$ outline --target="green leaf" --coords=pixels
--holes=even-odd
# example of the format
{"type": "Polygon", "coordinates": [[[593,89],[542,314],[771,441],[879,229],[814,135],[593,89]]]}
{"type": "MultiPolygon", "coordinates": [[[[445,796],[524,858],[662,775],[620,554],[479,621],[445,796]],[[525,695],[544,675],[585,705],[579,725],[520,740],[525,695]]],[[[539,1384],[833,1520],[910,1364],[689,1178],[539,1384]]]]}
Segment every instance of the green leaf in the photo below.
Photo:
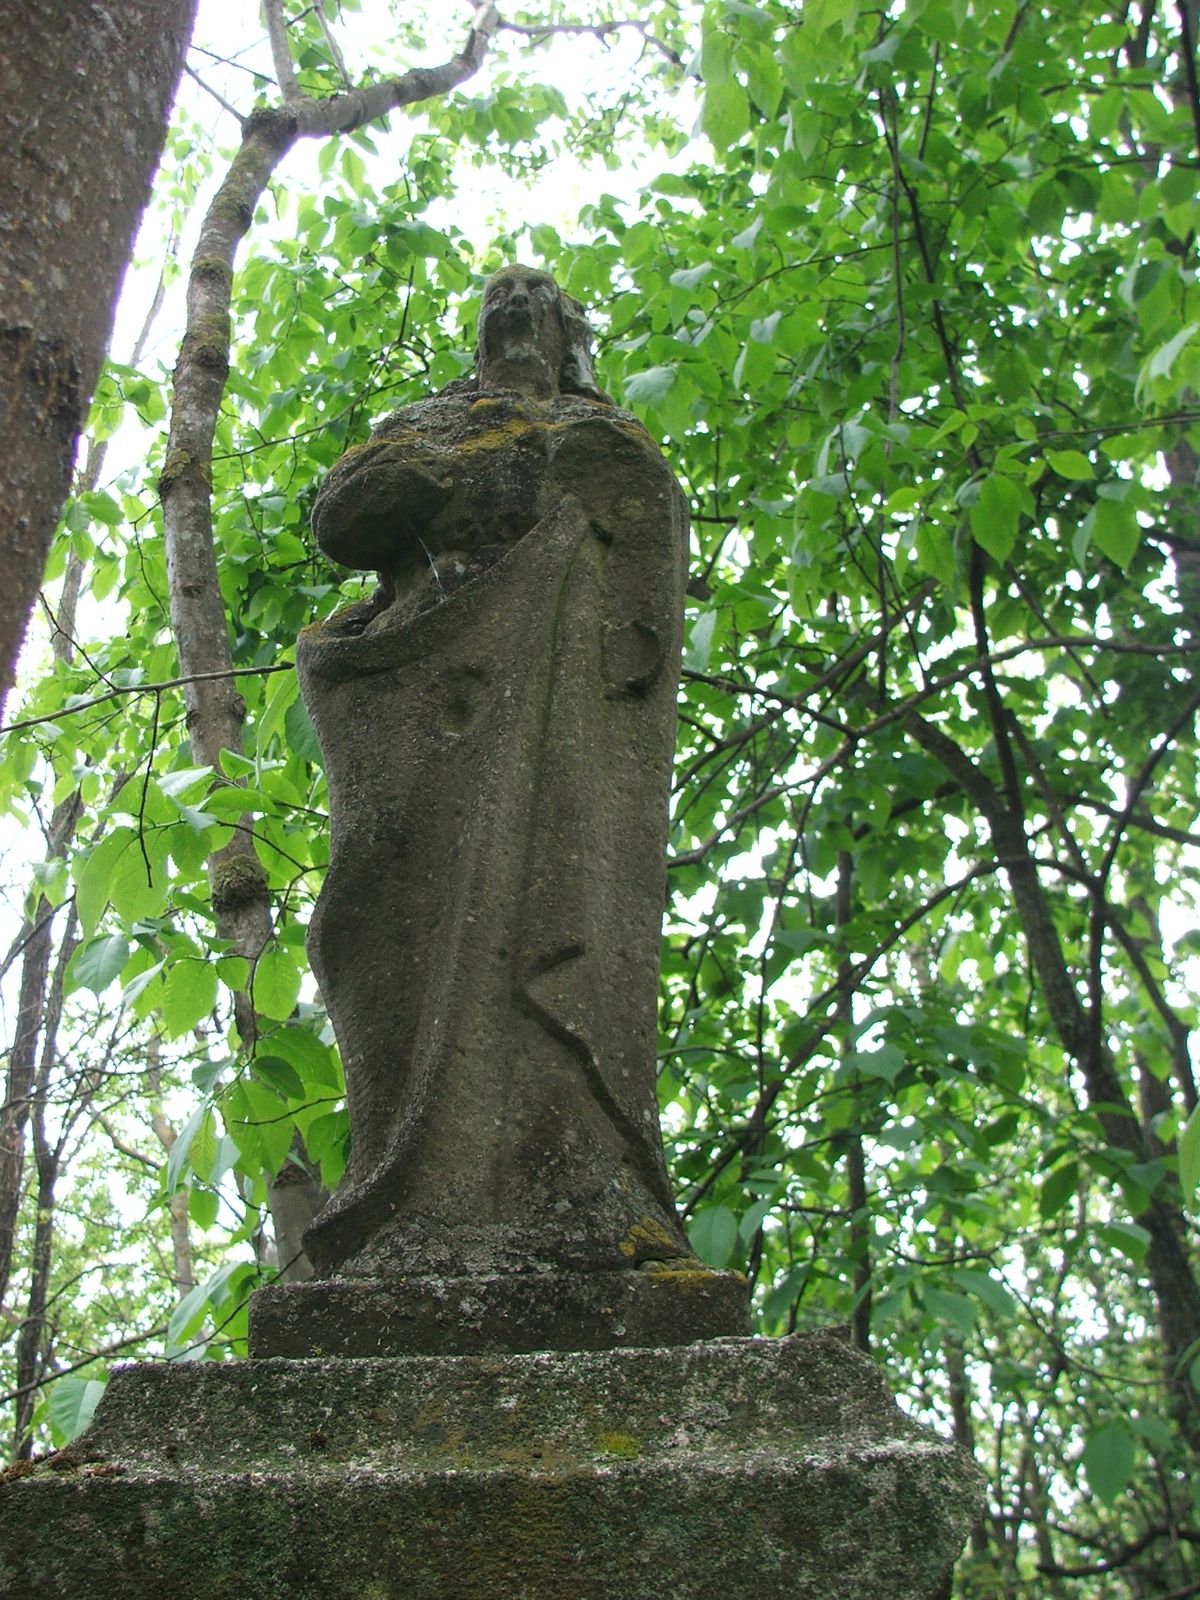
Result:
{"type": "Polygon", "coordinates": [[[744,1244],[749,1245],[758,1230],[777,1204],[777,1195],[771,1194],[752,1203],[742,1217],[738,1226],[738,1236],[744,1244]]]}
{"type": "Polygon", "coordinates": [[[167,878],[165,862],[167,845],[163,830],[139,834],[135,829],[122,825],[113,828],[75,869],[77,910],[85,937],[93,932],[109,902],[125,922],[131,923],[160,911],[165,902],[167,878]]]}
{"type": "Polygon", "coordinates": [[[1125,502],[1106,498],[1097,500],[1085,520],[1084,527],[1089,540],[1123,571],[1127,568],[1141,540],[1141,530],[1133,508],[1125,502]]]}
{"type": "Polygon", "coordinates": [[[1061,450],[1046,449],[1044,453],[1046,461],[1056,474],[1065,479],[1075,481],[1091,481],[1094,477],[1094,472],[1090,461],[1082,452],[1073,449],[1061,450]]]}
{"type": "Polygon", "coordinates": [[[708,667],[717,620],[716,610],[707,610],[699,615],[690,626],[684,658],[684,663],[688,670],[704,673],[708,667]]]}
{"type": "Polygon", "coordinates": [[[920,523],[915,534],[915,551],[919,567],[948,586],[953,584],[958,574],[953,543],[944,530],[928,523],[920,523]]]}
{"type": "Polygon", "coordinates": [[[81,1433],[89,1423],[105,1391],[106,1385],[103,1381],[75,1376],[66,1376],[56,1380],[52,1386],[47,1411],[53,1443],[58,1448],[62,1448],[81,1433]]]}
{"type": "Polygon", "coordinates": [[[980,483],[978,499],[968,512],[974,541],[1000,563],[1007,560],[1016,542],[1021,504],[1021,494],[1017,483],[1010,477],[993,474],[980,483]]]}
{"type": "Polygon", "coordinates": [[[737,1242],[738,1224],[735,1214],[725,1206],[711,1206],[698,1213],[688,1229],[689,1242],[699,1258],[713,1268],[722,1269],[728,1265],[737,1242]]]}
{"type": "Polygon", "coordinates": [[[750,106],[746,92],[734,78],[722,82],[708,85],[705,90],[701,111],[700,126],[711,142],[718,156],[728,152],[744,138],[750,127],[750,106]]]}
{"type": "Polygon", "coordinates": [[[305,1086],[295,1068],[280,1056],[265,1055],[253,1057],[249,1068],[255,1077],[286,1098],[301,1100],[305,1098],[305,1086]]]}
{"type": "Polygon", "coordinates": [[[687,269],[679,269],[671,273],[669,280],[673,285],[689,289],[695,288],[712,270],[714,264],[710,261],[705,261],[696,267],[687,269]]]}
{"type": "Polygon", "coordinates": [[[1057,1215],[1075,1194],[1078,1186],[1079,1176],[1078,1161],[1068,1160],[1053,1169],[1043,1182],[1039,1196],[1039,1209],[1043,1220],[1048,1220],[1057,1215]]]}
{"type": "Polygon", "coordinates": [[[1195,1210],[1200,1183],[1200,1105],[1191,1112],[1180,1136],[1178,1148],[1179,1175],[1185,1203],[1195,1210]]]}
{"type": "Polygon", "coordinates": [[[953,1328],[963,1338],[969,1336],[974,1328],[976,1316],[975,1307],[970,1299],[960,1294],[928,1287],[922,1294],[927,1308],[937,1321],[953,1328]]]}
{"type": "Polygon", "coordinates": [[[1082,1465],[1093,1493],[1107,1505],[1112,1505],[1126,1488],[1133,1474],[1135,1450],[1134,1440],[1128,1428],[1123,1423],[1114,1422],[1103,1425],[1093,1432],[1088,1440],[1082,1456],[1082,1465]]]}
{"type": "Polygon", "coordinates": [[[216,785],[211,793],[205,797],[203,808],[206,813],[222,819],[235,820],[248,811],[266,813],[271,810],[270,803],[259,790],[235,784],[216,785]]]}
{"type": "Polygon", "coordinates": [[[203,1232],[215,1227],[220,1209],[220,1196],[215,1190],[193,1185],[188,1196],[188,1208],[191,1219],[203,1232]]]}
{"type": "Polygon", "coordinates": [[[173,1193],[182,1185],[184,1174],[189,1165],[192,1145],[207,1120],[211,1122],[212,1115],[208,1104],[202,1103],[194,1109],[170,1148],[166,1168],[166,1189],[168,1194],[173,1193]]]}
{"type": "Polygon", "coordinates": [[[98,996],[119,976],[130,956],[130,947],[124,938],[116,934],[94,938],[80,947],[73,960],[71,970],[73,983],[77,986],[89,989],[98,996]]]}
{"type": "Polygon", "coordinates": [[[211,1015],[216,1004],[218,980],[215,964],[200,958],[184,958],[173,963],[166,972],[160,1004],[162,1019],[169,1037],[176,1039],[211,1015]]]}
{"type": "Polygon", "coordinates": [[[244,1155],[251,1170],[257,1167],[266,1176],[272,1177],[280,1170],[288,1156],[295,1124],[286,1104],[274,1091],[250,1077],[245,1077],[228,1089],[222,1097],[221,1108],[227,1129],[244,1155]]]}
{"type": "Polygon", "coordinates": [[[110,527],[117,527],[123,521],[121,509],[117,502],[105,491],[98,490],[86,493],[80,498],[92,518],[110,527]]]}
{"type": "Polygon", "coordinates": [[[1139,398],[1145,385],[1156,379],[1169,377],[1178,356],[1200,328],[1200,323],[1193,322],[1186,325],[1169,340],[1156,349],[1143,367],[1137,382],[1137,391],[1139,398]]]}
{"type": "Polygon", "coordinates": [[[892,1085],[906,1064],[905,1053],[894,1045],[884,1043],[875,1049],[851,1054],[846,1059],[846,1065],[867,1078],[881,1079],[892,1085]]]}
{"type": "Polygon", "coordinates": [[[661,402],[676,383],[677,372],[673,366],[656,366],[630,376],[625,382],[624,393],[629,405],[651,407],[661,402]]]}
{"type": "Polygon", "coordinates": [[[198,1333],[210,1311],[219,1312],[224,1309],[228,1300],[239,1293],[246,1277],[246,1263],[235,1260],[220,1267],[203,1282],[195,1285],[181,1300],[173,1312],[168,1322],[167,1345],[169,1351],[178,1351],[193,1340],[198,1333]]]}
{"type": "Polygon", "coordinates": [[[153,983],[165,969],[166,963],[165,958],[133,976],[123,988],[122,997],[125,1004],[132,1007],[138,999],[153,983]]]}
{"type": "Polygon", "coordinates": [[[208,1310],[208,1295],[207,1284],[199,1283],[194,1285],[173,1309],[168,1322],[166,1343],[168,1352],[176,1352],[183,1348],[198,1332],[204,1321],[208,1310]]]}
{"type": "Polygon", "coordinates": [[[303,761],[320,765],[322,760],[321,750],[312,722],[302,701],[298,699],[287,709],[284,721],[286,741],[289,750],[303,761]]]}
{"type": "Polygon", "coordinates": [[[265,948],[254,967],[251,983],[255,1008],[268,1018],[285,1021],[293,1012],[301,990],[301,972],[290,952],[278,944],[272,944],[265,948]]]}
{"type": "Polygon", "coordinates": [[[336,1186],[342,1176],[349,1142],[349,1123],[347,1111],[339,1110],[320,1114],[307,1124],[304,1131],[306,1149],[311,1160],[319,1162],[323,1183],[328,1187],[336,1186]]]}
{"type": "Polygon", "coordinates": [[[954,1280],[959,1286],[981,1301],[1001,1318],[1012,1318],[1017,1312],[1017,1304],[1005,1286],[988,1272],[974,1269],[956,1269],[953,1274],[954,1280]]]}
{"type": "Polygon", "coordinates": [[[211,1180],[218,1147],[218,1141],[215,1119],[210,1109],[206,1108],[205,1114],[201,1119],[192,1137],[189,1150],[189,1164],[193,1172],[203,1181],[211,1180]]]}
{"type": "Polygon", "coordinates": [[[1099,1236],[1108,1244],[1139,1266],[1144,1262],[1151,1236],[1146,1229],[1131,1221],[1115,1220],[1100,1226],[1099,1236]]]}
{"type": "Polygon", "coordinates": [[[753,248],[764,226],[764,216],[759,212],[747,227],[732,238],[731,243],[735,249],[749,250],[753,248]]]}
{"type": "Polygon", "coordinates": [[[77,857],[72,869],[76,884],[76,903],[82,930],[86,937],[94,931],[110,899],[110,887],[115,866],[136,840],[135,832],[129,827],[115,827],[85,857],[77,857]]]}
{"type": "Polygon", "coordinates": [[[297,698],[299,691],[298,681],[294,670],[276,674],[269,691],[266,706],[256,728],[256,754],[258,762],[262,763],[271,741],[282,728],[287,710],[297,698]]]}
{"type": "Polygon", "coordinates": [[[306,1095],[318,1095],[330,1090],[340,1094],[344,1088],[344,1082],[336,1050],[323,1042],[311,1029],[295,1025],[272,1031],[269,1041],[271,1053],[280,1055],[295,1069],[303,1083],[306,1095]]]}

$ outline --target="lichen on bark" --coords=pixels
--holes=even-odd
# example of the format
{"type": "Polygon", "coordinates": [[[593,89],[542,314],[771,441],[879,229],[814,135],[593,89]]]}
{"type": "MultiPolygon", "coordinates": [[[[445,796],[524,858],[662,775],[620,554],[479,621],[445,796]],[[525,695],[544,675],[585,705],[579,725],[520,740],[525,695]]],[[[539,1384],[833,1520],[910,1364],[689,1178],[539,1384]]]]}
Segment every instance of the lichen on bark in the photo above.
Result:
{"type": "Polygon", "coordinates": [[[255,856],[245,853],[214,858],[210,864],[210,879],[213,910],[219,915],[231,915],[259,901],[266,901],[267,881],[264,869],[255,856]]]}

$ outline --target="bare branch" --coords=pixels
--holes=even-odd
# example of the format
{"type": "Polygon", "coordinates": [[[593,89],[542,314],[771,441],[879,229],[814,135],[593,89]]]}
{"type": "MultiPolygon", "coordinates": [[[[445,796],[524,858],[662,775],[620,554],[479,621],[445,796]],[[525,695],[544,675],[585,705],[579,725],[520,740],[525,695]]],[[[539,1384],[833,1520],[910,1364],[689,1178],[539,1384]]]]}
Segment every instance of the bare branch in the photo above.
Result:
{"type": "Polygon", "coordinates": [[[295,105],[297,134],[301,137],[323,136],[356,129],[399,108],[445,94],[478,71],[501,20],[491,0],[477,4],[463,49],[443,65],[429,68],[415,68],[399,76],[363,86],[328,100],[304,96],[295,105]]]}
{"type": "Polygon", "coordinates": [[[498,29],[529,38],[532,42],[540,44],[553,35],[591,35],[601,41],[622,30],[631,30],[639,34],[645,44],[654,48],[673,65],[680,68],[684,66],[683,60],[667,43],[650,32],[647,21],[634,19],[608,21],[596,24],[518,24],[501,21],[498,29]]]}
{"type": "Polygon", "coordinates": [[[324,13],[323,7],[319,2],[314,9],[328,49],[332,63],[347,88],[352,87],[352,80],[348,72],[345,61],[324,13]]]}
{"type": "Polygon", "coordinates": [[[280,0],[262,0],[262,12],[268,36],[277,82],[285,108],[292,109],[297,106],[302,97],[295,75],[291,57],[286,24],[282,11],[280,0]]]}
{"type": "Polygon", "coordinates": [[[216,90],[204,81],[195,70],[185,63],[184,72],[206,93],[213,99],[230,115],[235,118],[239,125],[244,125],[245,119],[239,111],[216,90]]]}

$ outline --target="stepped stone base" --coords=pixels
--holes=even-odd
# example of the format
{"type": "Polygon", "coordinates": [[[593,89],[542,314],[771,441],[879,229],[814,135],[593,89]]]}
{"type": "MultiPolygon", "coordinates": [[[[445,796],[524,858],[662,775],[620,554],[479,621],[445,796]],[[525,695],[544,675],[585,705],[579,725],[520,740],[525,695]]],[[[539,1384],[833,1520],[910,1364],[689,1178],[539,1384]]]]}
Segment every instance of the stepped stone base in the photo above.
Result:
{"type": "Polygon", "coordinates": [[[418,1277],[382,1280],[325,1279],[261,1288],[251,1300],[249,1348],[252,1357],[389,1356],[416,1354],[464,1354],[670,1346],[750,1332],[746,1279],[736,1272],[718,1272],[691,1262],[626,1271],[517,1273],[455,1278],[418,1277]]]}
{"type": "Polygon", "coordinates": [[[0,1485],[0,1593],[68,1600],[502,1600],[867,1600],[940,1600],[979,1491],[978,1473],[955,1449],[902,1416],[877,1370],[834,1333],[779,1340],[720,1339],[672,1349],[368,1359],[266,1359],[234,1364],[142,1365],[118,1371],[91,1427],[69,1450],[0,1485]]]}

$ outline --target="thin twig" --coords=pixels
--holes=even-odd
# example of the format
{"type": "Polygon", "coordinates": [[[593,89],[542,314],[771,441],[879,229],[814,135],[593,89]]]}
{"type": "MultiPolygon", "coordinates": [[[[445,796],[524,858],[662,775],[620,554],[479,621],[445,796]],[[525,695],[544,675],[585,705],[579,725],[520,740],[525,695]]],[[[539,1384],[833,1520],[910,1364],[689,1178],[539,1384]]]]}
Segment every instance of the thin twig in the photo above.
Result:
{"type": "Polygon", "coordinates": [[[501,31],[511,32],[528,38],[536,44],[553,35],[591,35],[602,41],[609,35],[627,29],[637,32],[646,44],[654,47],[673,65],[680,68],[684,66],[683,59],[668,44],[651,33],[647,22],[639,19],[609,21],[595,24],[519,24],[502,21],[499,26],[501,31]]]}
{"type": "Polygon", "coordinates": [[[217,91],[204,81],[190,66],[185,63],[184,70],[189,77],[230,115],[235,118],[240,126],[244,126],[244,117],[238,110],[217,91]]]}
{"type": "Polygon", "coordinates": [[[352,80],[348,72],[345,61],[324,13],[323,5],[318,3],[314,9],[329,51],[332,63],[339,74],[346,88],[352,87],[352,80]]]}
{"type": "Polygon", "coordinates": [[[25,719],[0,727],[0,736],[77,714],[103,704],[123,695],[159,694],[163,691],[196,682],[244,676],[264,676],[294,668],[293,662],[283,662],[272,665],[250,668],[235,668],[225,671],[184,675],[150,684],[112,687],[107,693],[89,698],[55,712],[25,719]]]}

